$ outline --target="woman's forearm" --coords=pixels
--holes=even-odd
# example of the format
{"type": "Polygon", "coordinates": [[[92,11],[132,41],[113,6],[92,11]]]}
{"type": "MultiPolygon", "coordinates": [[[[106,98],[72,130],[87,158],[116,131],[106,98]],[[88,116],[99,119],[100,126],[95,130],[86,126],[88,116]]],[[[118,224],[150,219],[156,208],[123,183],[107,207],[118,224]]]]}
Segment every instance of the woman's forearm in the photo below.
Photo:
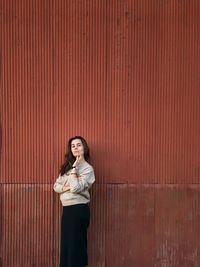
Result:
{"type": "Polygon", "coordinates": [[[64,185],[62,188],[62,192],[70,191],[70,186],[68,185],[64,185]]]}

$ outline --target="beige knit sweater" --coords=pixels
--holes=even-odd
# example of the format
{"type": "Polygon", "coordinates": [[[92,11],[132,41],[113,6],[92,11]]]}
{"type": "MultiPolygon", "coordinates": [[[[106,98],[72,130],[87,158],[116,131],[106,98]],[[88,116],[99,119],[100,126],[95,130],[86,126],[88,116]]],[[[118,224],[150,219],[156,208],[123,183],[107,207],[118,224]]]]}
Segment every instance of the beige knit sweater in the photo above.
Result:
{"type": "Polygon", "coordinates": [[[62,175],[64,176],[59,175],[53,187],[55,192],[60,193],[60,199],[63,206],[76,205],[74,204],[86,203],[90,202],[90,197],[89,190],[95,180],[95,177],[93,168],[88,162],[84,161],[76,168],[77,172],[77,178],[70,174],[71,170],[66,174],[62,175]],[[62,192],[62,189],[64,185],[69,185],[70,187],[70,191],[62,192]]]}

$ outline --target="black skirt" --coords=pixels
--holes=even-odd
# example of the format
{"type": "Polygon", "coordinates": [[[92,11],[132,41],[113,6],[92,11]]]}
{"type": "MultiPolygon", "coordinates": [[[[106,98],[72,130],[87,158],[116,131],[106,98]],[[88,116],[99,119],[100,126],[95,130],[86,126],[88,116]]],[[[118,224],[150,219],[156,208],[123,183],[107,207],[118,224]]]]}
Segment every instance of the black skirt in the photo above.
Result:
{"type": "Polygon", "coordinates": [[[89,225],[90,217],[90,212],[88,204],[75,204],[77,205],[65,206],[63,207],[63,211],[61,223],[61,240],[60,263],[60,267],[84,267],[88,265],[87,242],[87,229],[89,225]]]}

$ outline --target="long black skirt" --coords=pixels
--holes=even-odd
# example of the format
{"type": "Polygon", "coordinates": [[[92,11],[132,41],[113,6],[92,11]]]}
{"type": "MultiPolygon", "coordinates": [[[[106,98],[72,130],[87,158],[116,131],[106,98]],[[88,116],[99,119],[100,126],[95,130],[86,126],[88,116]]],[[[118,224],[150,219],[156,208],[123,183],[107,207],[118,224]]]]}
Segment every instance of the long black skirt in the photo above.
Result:
{"type": "Polygon", "coordinates": [[[75,204],[77,205],[65,206],[63,207],[63,211],[61,223],[61,240],[60,263],[60,267],[83,267],[88,265],[87,242],[87,229],[89,225],[90,217],[90,212],[88,204],[75,204]]]}

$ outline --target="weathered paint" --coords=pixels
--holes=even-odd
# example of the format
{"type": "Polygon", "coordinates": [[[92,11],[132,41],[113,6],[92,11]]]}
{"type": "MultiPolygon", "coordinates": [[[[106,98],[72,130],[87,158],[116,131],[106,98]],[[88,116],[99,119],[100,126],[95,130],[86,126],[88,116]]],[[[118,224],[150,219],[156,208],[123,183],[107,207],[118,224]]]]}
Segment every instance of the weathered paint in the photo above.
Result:
{"type": "Polygon", "coordinates": [[[155,260],[155,226],[154,219],[155,221],[154,200],[154,187],[142,185],[108,185],[107,189],[108,193],[107,205],[106,246],[106,266],[124,266],[128,267],[137,266],[154,266],[155,260]]]}
{"type": "Polygon", "coordinates": [[[91,215],[91,224],[89,232],[90,267],[127,267],[131,266],[178,267],[200,267],[199,248],[199,212],[200,144],[199,140],[200,94],[199,86],[200,52],[199,48],[200,36],[200,27],[199,20],[200,4],[198,0],[193,1],[103,0],[82,1],[76,0],[19,0],[2,0],[0,4],[1,37],[0,52],[0,181],[0,217],[0,267],[32,267],[57,266],[59,259],[60,229],[61,206],[57,194],[52,192],[52,183],[56,178],[66,150],[66,142],[69,137],[76,134],[82,135],[89,141],[97,180],[92,192],[91,215]]]}
{"type": "Polygon", "coordinates": [[[52,15],[53,9],[51,1],[42,1],[38,0],[28,1],[3,1],[1,11],[2,21],[1,30],[2,34],[1,51],[1,69],[2,75],[1,79],[2,89],[2,141],[1,182],[18,183],[26,183],[33,182],[35,183],[50,182],[53,172],[53,118],[54,114],[53,105],[53,34],[52,15]]]}
{"type": "Polygon", "coordinates": [[[2,251],[2,232],[3,234],[2,225],[3,221],[2,210],[2,186],[0,183],[0,267],[2,267],[2,256],[3,258],[2,251]]]}
{"type": "Polygon", "coordinates": [[[105,262],[107,253],[106,248],[106,230],[107,224],[106,222],[108,213],[107,206],[108,202],[107,201],[108,196],[107,195],[107,188],[108,187],[103,184],[96,184],[93,188],[92,192],[91,193],[92,201],[90,206],[91,214],[91,219],[88,238],[89,238],[88,251],[89,249],[89,258],[90,262],[89,266],[97,266],[101,267],[105,266],[105,262]]]}
{"type": "Polygon", "coordinates": [[[52,230],[53,215],[52,211],[53,203],[51,185],[16,184],[3,185],[2,192],[2,235],[1,239],[2,245],[2,266],[6,266],[10,267],[15,266],[46,266],[53,267],[52,261],[53,229],[52,230]]]}
{"type": "Polygon", "coordinates": [[[78,133],[85,136],[92,148],[99,181],[138,183],[198,183],[199,176],[200,148],[198,135],[199,129],[199,50],[198,46],[200,27],[197,23],[199,16],[198,12],[199,2],[195,1],[188,3],[178,1],[158,2],[153,0],[150,6],[149,1],[56,1],[3,1],[2,10],[3,23],[2,28],[3,35],[2,48],[2,134],[3,132],[1,182],[32,182],[41,183],[53,181],[63,160],[67,138],[78,133]],[[126,172],[120,167],[129,164],[126,172]]]}
{"type": "Polygon", "coordinates": [[[200,189],[199,185],[173,185],[163,186],[157,185],[155,192],[155,210],[157,215],[155,216],[156,256],[156,267],[167,266],[182,266],[187,267],[192,266],[196,267],[200,265],[200,256],[198,252],[200,248],[199,244],[200,232],[199,224],[200,210],[200,189]]]}

